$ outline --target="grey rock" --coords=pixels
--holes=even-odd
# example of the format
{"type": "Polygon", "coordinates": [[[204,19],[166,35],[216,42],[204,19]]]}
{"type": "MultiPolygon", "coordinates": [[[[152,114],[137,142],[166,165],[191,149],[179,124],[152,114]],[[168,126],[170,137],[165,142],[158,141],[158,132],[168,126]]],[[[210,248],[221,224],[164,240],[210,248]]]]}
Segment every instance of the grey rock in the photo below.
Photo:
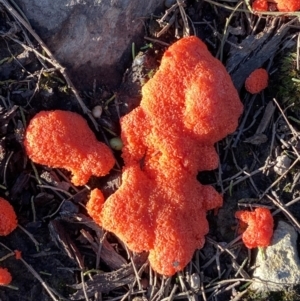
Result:
{"type": "Polygon", "coordinates": [[[283,175],[289,168],[291,164],[292,160],[286,155],[285,154],[278,156],[276,159],[276,163],[274,167],[274,171],[279,175],[283,175]]]}
{"type": "Polygon", "coordinates": [[[257,267],[254,272],[253,277],[254,281],[251,286],[251,289],[259,291],[281,291],[288,287],[300,284],[300,264],[297,252],[297,233],[292,226],[283,221],[279,221],[277,228],[274,232],[271,245],[266,248],[264,257],[261,253],[258,253],[256,260],[256,265],[257,267]]]}
{"type": "Polygon", "coordinates": [[[163,5],[164,0],[14,0],[28,19],[34,29],[46,43],[60,63],[68,68],[71,78],[78,84],[91,86],[93,79],[97,79],[98,83],[106,84],[113,86],[119,83],[125,68],[125,64],[130,60],[131,46],[134,41],[137,44],[141,43],[144,32],[144,21],[158,6],[163,5]]]}
{"type": "Polygon", "coordinates": [[[190,278],[190,285],[193,290],[198,290],[200,289],[201,281],[200,277],[198,273],[193,273],[190,278]]]}

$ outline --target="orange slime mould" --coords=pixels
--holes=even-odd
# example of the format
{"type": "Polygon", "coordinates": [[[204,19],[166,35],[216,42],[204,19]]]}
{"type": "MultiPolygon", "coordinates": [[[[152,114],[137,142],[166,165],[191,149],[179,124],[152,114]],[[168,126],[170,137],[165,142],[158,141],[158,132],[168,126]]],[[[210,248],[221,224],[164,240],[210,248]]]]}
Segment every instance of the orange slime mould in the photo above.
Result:
{"type": "Polygon", "coordinates": [[[84,118],[80,114],[66,111],[56,110],[54,111],[42,111],[34,116],[26,130],[24,145],[29,158],[36,163],[45,165],[55,168],[64,168],[72,173],[72,181],[74,185],[85,185],[91,176],[103,176],[109,173],[115,162],[112,152],[109,147],[103,143],[98,141],[84,118]]]}
{"type": "Polygon", "coordinates": [[[275,3],[277,3],[277,7],[280,12],[292,12],[296,11],[300,9],[300,0],[275,0],[275,3]]]}
{"type": "MultiPolygon", "coordinates": [[[[271,4],[271,2],[276,4],[279,12],[292,12],[296,11],[300,9],[300,0],[276,0],[272,1],[269,1],[271,4]]],[[[255,0],[252,5],[253,10],[256,11],[268,11],[268,2],[267,0],[255,0]]]]}
{"type": "Polygon", "coordinates": [[[95,221],[105,229],[114,233],[132,250],[136,252],[148,251],[150,264],[154,270],[161,274],[170,276],[184,268],[191,259],[195,250],[202,247],[209,229],[206,217],[207,211],[222,206],[222,198],[213,187],[202,185],[196,178],[199,171],[216,169],[219,160],[213,144],[236,130],[243,107],[229,75],[221,62],[212,56],[203,42],[196,37],[187,37],[178,41],[168,48],[164,54],[158,72],[142,87],[142,100],[140,106],[121,119],[121,137],[124,145],[122,155],[125,164],[120,188],[105,201],[93,193],[87,205],[88,212],[95,221]]]}
{"type": "Polygon", "coordinates": [[[11,205],[8,201],[2,198],[0,198],[0,236],[5,236],[9,234],[14,230],[16,229],[17,225],[17,217],[13,207],[11,205]]]}
{"type": "Polygon", "coordinates": [[[267,71],[265,69],[261,68],[254,70],[245,81],[245,88],[249,93],[254,94],[258,93],[265,89],[268,85],[269,76],[267,71]]]}
{"type": "Polygon", "coordinates": [[[252,9],[255,11],[268,11],[268,4],[267,0],[255,0],[252,5],[252,9]]]}
{"type": "Polygon", "coordinates": [[[247,211],[237,211],[235,215],[241,222],[246,224],[247,226],[246,230],[243,232],[242,237],[243,242],[247,248],[266,247],[270,244],[272,238],[273,232],[273,228],[274,224],[272,215],[269,209],[265,208],[256,208],[253,212],[247,211]]]}
{"type": "Polygon", "coordinates": [[[5,268],[0,268],[0,285],[2,286],[9,285],[11,283],[12,279],[12,277],[9,271],[5,268]]]}

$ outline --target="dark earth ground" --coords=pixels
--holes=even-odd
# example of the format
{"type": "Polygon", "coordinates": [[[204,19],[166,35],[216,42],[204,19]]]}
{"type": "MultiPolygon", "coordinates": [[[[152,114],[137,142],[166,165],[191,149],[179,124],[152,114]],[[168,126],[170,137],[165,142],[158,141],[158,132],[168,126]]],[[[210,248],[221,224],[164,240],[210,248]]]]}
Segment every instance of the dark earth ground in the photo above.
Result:
{"type": "MultiPolygon", "coordinates": [[[[66,78],[50,64],[29,49],[31,42],[41,54],[42,49],[28,31],[24,29],[4,7],[0,7],[0,196],[8,199],[16,210],[20,226],[8,236],[0,238],[0,252],[1,266],[9,269],[14,277],[10,287],[0,287],[0,301],[41,300],[161,300],[165,298],[196,300],[300,300],[297,294],[297,288],[290,288],[288,293],[258,295],[248,290],[255,251],[248,252],[238,237],[234,212],[239,208],[250,208],[263,205],[271,209],[277,209],[273,197],[284,204],[300,196],[298,152],[300,147],[298,135],[292,133],[291,126],[297,133],[300,119],[296,95],[299,88],[290,78],[300,78],[296,66],[296,58],[290,52],[295,51],[299,27],[297,17],[272,15],[259,17],[251,14],[243,2],[236,11],[237,1],[220,1],[218,6],[208,1],[188,1],[185,10],[189,18],[190,31],[204,40],[214,55],[225,62],[240,93],[245,109],[237,132],[218,143],[217,148],[220,155],[220,170],[198,174],[201,183],[214,185],[224,196],[224,206],[217,212],[209,213],[210,230],[205,247],[195,253],[193,260],[184,271],[170,278],[156,275],[146,263],[147,254],[133,255],[111,234],[105,233],[88,218],[84,206],[91,188],[100,187],[107,196],[117,188],[121,169],[116,169],[108,176],[101,179],[92,178],[86,187],[73,187],[67,172],[32,164],[25,155],[22,140],[24,131],[30,119],[41,110],[60,109],[74,111],[83,115],[82,107],[66,83],[66,78]],[[269,87],[260,95],[249,96],[240,85],[239,81],[252,71],[250,66],[244,69],[246,60],[268,69],[271,76],[269,87]],[[277,157],[285,151],[291,159],[292,168],[285,166],[283,177],[273,172],[277,157]],[[13,250],[22,250],[22,260],[15,260],[13,250]],[[80,285],[83,280],[87,286],[84,291],[80,285]],[[241,264],[250,256],[248,263],[241,268],[241,264]],[[276,35],[277,29],[282,32],[280,38],[276,35]],[[224,250],[225,245],[234,257],[224,250]],[[278,106],[273,102],[274,97],[278,102],[278,106]],[[235,45],[243,45],[242,50],[235,45]]],[[[107,141],[119,132],[118,116],[127,113],[126,104],[132,109],[140,101],[140,86],[153,74],[166,45],[176,40],[174,23],[161,37],[156,34],[168,23],[157,24],[162,16],[154,16],[148,23],[144,48],[124,75],[124,80],[118,91],[112,91],[99,83],[91,83],[90,87],[80,87],[80,94],[86,107],[91,110],[96,104],[103,107],[102,117],[95,120],[100,130],[95,132],[100,141],[107,141]]],[[[286,208],[291,216],[280,213],[275,216],[275,223],[283,218],[292,224],[290,216],[300,220],[300,205],[296,203],[286,208]]],[[[178,9],[168,12],[167,21],[173,14],[177,14],[179,35],[187,28],[183,21],[183,16],[178,9]]],[[[120,151],[115,153],[121,168],[120,151]]],[[[88,119],[93,130],[96,126],[88,119]]]]}

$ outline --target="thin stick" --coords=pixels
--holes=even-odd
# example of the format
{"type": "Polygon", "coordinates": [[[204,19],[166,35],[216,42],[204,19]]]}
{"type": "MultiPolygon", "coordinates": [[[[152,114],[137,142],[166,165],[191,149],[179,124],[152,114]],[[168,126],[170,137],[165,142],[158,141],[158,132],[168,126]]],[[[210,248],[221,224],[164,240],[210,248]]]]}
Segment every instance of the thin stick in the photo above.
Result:
{"type": "Polygon", "coordinates": [[[30,232],[29,232],[23,227],[19,224],[18,223],[18,227],[30,238],[35,245],[37,250],[38,251],[39,251],[39,247],[40,243],[36,240],[30,232]]]}
{"type": "Polygon", "coordinates": [[[296,229],[299,234],[300,232],[300,225],[299,223],[294,217],[281,203],[277,198],[275,199],[268,195],[266,195],[276,206],[280,208],[282,212],[286,215],[295,226],[296,229]]]}
{"type": "MultiPolygon", "coordinates": [[[[284,207],[288,207],[299,201],[300,201],[300,197],[298,197],[294,199],[287,203],[282,206],[284,207]]],[[[281,208],[276,210],[271,214],[274,215],[275,215],[281,212],[282,211],[281,208]]]]}
{"type": "Polygon", "coordinates": [[[294,128],[290,123],[284,112],[280,106],[275,98],[273,98],[273,100],[280,111],[282,115],[290,129],[294,137],[296,138],[298,137],[298,133],[297,132],[294,128]]]}
{"type": "MultiPolygon", "coordinates": [[[[259,168],[256,170],[238,179],[234,182],[229,185],[229,186],[224,189],[224,193],[225,192],[232,188],[232,187],[245,180],[256,174],[261,172],[265,170],[266,166],[262,166],[264,167],[259,168]]],[[[242,172],[245,173],[245,171],[242,172]]]]}
{"type": "Polygon", "coordinates": [[[152,38],[145,36],[144,35],[144,39],[154,43],[162,44],[160,45],[165,46],[167,47],[171,45],[170,44],[159,40],[157,39],[152,38]]]}
{"type": "Polygon", "coordinates": [[[284,178],[290,171],[300,160],[299,156],[290,166],[289,169],[288,169],[267,188],[260,197],[261,200],[272,188],[282,180],[282,178],[284,178]]]}
{"type": "Polygon", "coordinates": [[[242,135],[248,117],[250,113],[252,107],[256,98],[256,94],[254,95],[252,95],[252,96],[249,103],[247,107],[247,111],[245,113],[241,123],[239,127],[237,135],[233,144],[233,147],[236,147],[241,135],[242,135]]]}
{"type": "Polygon", "coordinates": [[[82,288],[84,295],[86,301],[90,301],[89,300],[86,290],[86,285],[84,279],[84,274],[82,270],[80,273],[81,276],[82,288]]]}

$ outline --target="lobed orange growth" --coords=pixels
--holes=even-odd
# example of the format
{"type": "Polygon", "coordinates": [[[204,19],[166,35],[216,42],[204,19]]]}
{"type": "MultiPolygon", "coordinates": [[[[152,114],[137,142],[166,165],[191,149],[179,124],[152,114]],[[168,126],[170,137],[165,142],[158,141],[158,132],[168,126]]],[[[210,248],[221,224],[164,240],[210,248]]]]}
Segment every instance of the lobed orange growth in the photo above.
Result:
{"type": "Polygon", "coordinates": [[[266,247],[270,244],[272,238],[273,232],[273,228],[274,224],[272,215],[270,211],[266,208],[256,208],[253,212],[247,211],[236,211],[235,217],[244,223],[246,223],[248,226],[245,231],[242,235],[242,239],[244,243],[247,248],[266,247]]]}
{"type": "Polygon", "coordinates": [[[19,250],[14,250],[15,256],[16,259],[19,260],[22,258],[22,252],[19,250]]]}
{"type": "Polygon", "coordinates": [[[58,110],[54,111],[43,111],[37,114],[31,121],[26,131],[24,144],[28,156],[36,163],[45,165],[56,168],[64,168],[72,173],[72,182],[76,185],[85,185],[91,176],[103,176],[107,174],[113,166],[115,162],[112,152],[105,144],[98,141],[83,117],[76,113],[65,111],[58,110]]]}
{"type": "Polygon", "coordinates": [[[90,199],[86,206],[86,208],[89,214],[93,219],[94,221],[100,225],[101,225],[101,220],[99,214],[102,210],[104,202],[104,198],[103,194],[98,188],[92,190],[90,195],[90,199]]]}
{"type": "Polygon", "coordinates": [[[2,286],[9,285],[11,283],[12,279],[12,277],[9,271],[5,268],[0,268],[0,285],[2,286]]]}
{"type": "Polygon", "coordinates": [[[255,0],[252,5],[252,9],[255,11],[267,11],[268,9],[268,5],[267,0],[255,0]]]}
{"type": "Polygon", "coordinates": [[[122,176],[122,185],[105,203],[92,197],[87,206],[89,212],[95,220],[107,230],[113,232],[126,243],[130,249],[137,252],[149,251],[149,261],[154,270],[165,275],[172,275],[177,271],[182,270],[191,259],[195,250],[202,247],[204,243],[204,236],[208,233],[207,210],[222,206],[222,198],[212,187],[201,185],[196,178],[198,171],[215,169],[218,165],[218,157],[213,144],[236,129],[242,109],[238,94],[232,83],[231,79],[223,65],[211,55],[204,43],[195,37],[186,37],[171,45],[163,56],[159,70],[142,88],[142,100],[140,106],[121,119],[121,134],[124,145],[122,154],[125,164],[122,176]],[[101,211],[94,209],[103,207],[101,211]]]}
{"type": "Polygon", "coordinates": [[[276,4],[277,2],[277,7],[280,12],[291,12],[296,11],[300,9],[300,0],[275,0],[276,4]]]}
{"type": "Polygon", "coordinates": [[[271,2],[276,4],[279,12],[291,12],[298,11],[300,8],[300,0],[276,0],[272,1],[262,0],[255,0],[252,5],[253,10],[256,11],[268,11],[268,2],[272,3],[271,2]]]}
{"type": "Polygon", "coordinates": [[[17,226],[17,217],[13,207],[11,205],[8,201],[2,198],[0,198],[0,236],[5,236],[11,233],[17,226]]]}
{"type": "Polygon", "coordinates": [[[268,82],[269,76],[266,70],[262,68],[260,68],[253,71],[246,80],[245,83],[245,87],[248,92],[252,94],[255,94],[260,92],[265,89],[268,85],[268,82]]]}

